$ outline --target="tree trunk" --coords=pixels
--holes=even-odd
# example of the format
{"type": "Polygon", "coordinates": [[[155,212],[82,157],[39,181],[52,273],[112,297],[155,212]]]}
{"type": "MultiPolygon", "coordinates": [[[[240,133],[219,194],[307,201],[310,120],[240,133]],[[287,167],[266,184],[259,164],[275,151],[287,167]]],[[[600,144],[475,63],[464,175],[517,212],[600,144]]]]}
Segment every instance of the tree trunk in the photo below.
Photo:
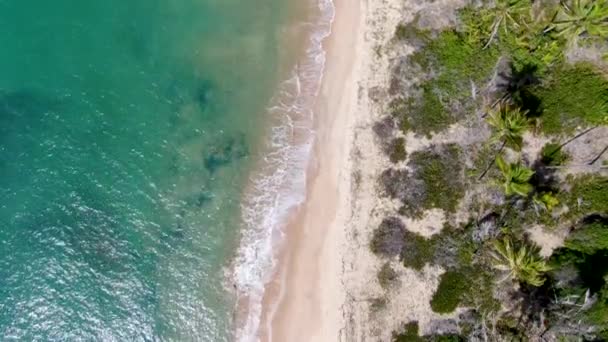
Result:
{"type": "Polygon", "coordinates": [[[600,158],[608,149],[608,144],[591,162],[590,161],[588,165],[593,165],[596,161],[600,159],[600,158]]]}
{"type": "Polygon", "coordinates": [[[491,162],[480,176],[478,180],[481,180],[486,174],[495,162],[495,161],[498,156],[502,151],[506,145],[506,139],[502,144],[500,148],[496,154],[495,155],[491,162]]]}
{"type": "Polygon", "coordinates": [[[572,138],[561,144],[554,150],[557,151],[564,147],[566,145],[579,138],[595,129],[599,127],[599,125],[587,129],[584,131],[578,134],[572,138]]]}

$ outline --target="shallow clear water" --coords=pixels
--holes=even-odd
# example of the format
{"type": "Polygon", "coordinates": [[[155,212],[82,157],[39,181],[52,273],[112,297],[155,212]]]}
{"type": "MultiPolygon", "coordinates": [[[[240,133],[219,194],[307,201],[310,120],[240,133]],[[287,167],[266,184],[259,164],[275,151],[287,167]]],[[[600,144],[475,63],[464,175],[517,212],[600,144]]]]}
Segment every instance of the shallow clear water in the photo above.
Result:
{"type": "Polygon", "coordinates": [[[265,108],[278,82],[279,30],[286,17],[287,3],[277,0],[206,0],[52,1],[0,0],[0,171],[0,340],[220,341],[229,339],[233,302],[223,289],[223,266],[233,254],[240,215],[239,199],[252,161],[252,151],[263,130],[265,108]]]}

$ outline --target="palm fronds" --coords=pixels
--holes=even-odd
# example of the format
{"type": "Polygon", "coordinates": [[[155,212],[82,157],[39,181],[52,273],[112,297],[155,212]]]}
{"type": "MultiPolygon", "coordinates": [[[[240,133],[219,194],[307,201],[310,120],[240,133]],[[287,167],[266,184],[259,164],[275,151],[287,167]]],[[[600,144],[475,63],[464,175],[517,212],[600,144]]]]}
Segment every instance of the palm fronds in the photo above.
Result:
{"type": "Polygon", "coordinates": [[[494,250],[492,254],[494,268],[506,272],[505,279],[512,279],[538,287],[545,282],[544,273],[551,269],[543,258],[538,254],[538,248],[532,246],[524,245],[516,248],[509,238],[504,238],[502,241],[498,240],[494,242],[494,250]]]}
{"type": "Polygon", "coordinates": [[[520,162],[516,163],[507,163],[500,155],[496,159],[496,163],[503,176],[502,188],[507,196],[514,195],[525,197],[532,191],[533,187],[529,182],[535,172],[527,167],[523,166],[520,162]]]}
{"type": "Polygon", "coordinates": [[[518,108],[512,108],[505,104],[500,104],[499,108],[491,113],[488,118],[488,123],[494,128],[494,132],[492,138],[495,142],[499,141],[503,141],[510,147],[516,150],[520,150],[522,145],[523,137],[523,133],[526,131],[530,124],[530,120],[526,117],[527,112],[523,112],[518,108]]]}
{"type": "Polygon", "coordinates": [[[526,12],[529,12],[530,6],[530,0],[497,0],[494,8],[489,12],[490,20],[492,21],[491,30],[490,28],[491,34],[487,42],[484,47],[485,48],[489,46],[499,33],[501,30],[504,34],[508,34],[511,31],[516,31],[525,25],[524,18],[526,12]]]}
{"type": "Polygon", "coordinates": [[[550,25],[549,30],[554,30],[558,36],[565,38],[569,42],[574,42],[579,38],[587,39],[591,38],[608,39],[608,0],[574,0],[568,1],[562,0],[560,8],[556,14],[552,24],[550,25]]]}

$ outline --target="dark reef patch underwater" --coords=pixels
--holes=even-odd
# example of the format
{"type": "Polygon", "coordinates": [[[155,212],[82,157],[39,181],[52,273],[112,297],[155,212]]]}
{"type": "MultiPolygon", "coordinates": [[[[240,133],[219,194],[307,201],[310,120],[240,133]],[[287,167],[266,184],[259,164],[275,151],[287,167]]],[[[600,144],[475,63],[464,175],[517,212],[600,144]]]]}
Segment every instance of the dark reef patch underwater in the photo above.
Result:
{"type": "Polygon", "coordinates": [[[263,129],[265,108],[277,83],[277,32],[285,17],[286,4],[273,0],[265,0],[250,4],[234,1],[168,1],[152,0],[75,2],[71,1],[37,2],[11,0],[0,2],[0,43],[4,48],[0,60],[0,274],[0,340],[224,341],[229,339],[233,303],[222,287],[222,268],[233,251],[240,218],[240,197],[251,161],[252,145],[259,141],[263,129]]]}

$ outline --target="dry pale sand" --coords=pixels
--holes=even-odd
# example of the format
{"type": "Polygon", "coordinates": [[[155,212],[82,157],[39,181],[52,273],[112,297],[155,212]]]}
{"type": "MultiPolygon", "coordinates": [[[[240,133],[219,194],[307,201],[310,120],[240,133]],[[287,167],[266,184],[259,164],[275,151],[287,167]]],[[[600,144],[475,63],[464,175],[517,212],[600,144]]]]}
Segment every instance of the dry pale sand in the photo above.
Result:
{"type": "Polygon", "coordinates": [[[261,333],[261,339],[265,341],[339,341],[340,330],[343,325],[341,307],[344,302],[344,292],[341,284],[342,266],[343,233],[349,208],[350,178],[349,156],[352,143],[352,128],[357,95],[357,83],[355,69],[358,53],[360,9],[358,1],[336,0],[336,15],[332,28],[332,33],[324,43],[327,55],[324,75],[315,112],[316,135],[313,155],[308,180],[307,200],[293,217],[287,229],[286,240],[280,258],[281,262],[275,280],[267,290],[261,333]]]}

